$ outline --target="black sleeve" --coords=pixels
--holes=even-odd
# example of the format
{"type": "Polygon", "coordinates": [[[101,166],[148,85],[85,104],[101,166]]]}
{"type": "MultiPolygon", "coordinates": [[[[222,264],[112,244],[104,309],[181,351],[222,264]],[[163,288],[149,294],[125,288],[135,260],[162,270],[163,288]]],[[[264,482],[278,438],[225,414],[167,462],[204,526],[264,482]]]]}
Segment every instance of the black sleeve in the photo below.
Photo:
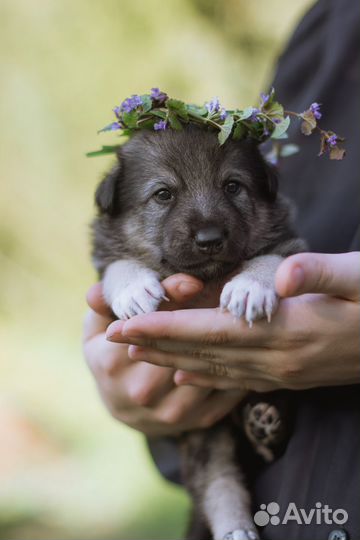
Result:
{"type": "Polygon", "coordinates": [[[168,480],[174,483],[181,484],[180,465],[180,458],[177,443],[177,439],[174,437],[154,437],[147,439],[148,446],[152,457],[161,474],[168,480]]]}
{"type": "MultiPolygon", "coordinates": [[[[327,157],[317,157],[317,141],[315,136],[305,137],[299,133],[298,126],[294,126],[290,133],[291,141],[300,145],[300,153],[284,162],[281,172],[281,189],[297,206],[297,229],[308,242],[312,251],[335,253],[360,250],[360,184],[359,180],[360,160],[360,75],[359,62],[360,40],[360,3],[356,0],[320,0],[313,7],[300,24],[279,62],[274,84],[280,100],[291,110],[303,111],[314,101],[322,104],[322,126],[346,137],[347,156],[343,162],[330,161],[327,157]]],[[[345,523],[325,522],[323,517],[318,524],[313,521],[307,525],[293,521],[275,526],[270,522],[262,531],[263,540],[320,540],[328,538],[360,539],[360,429],[360,385],[343,387],[321,388],[295,393],[297,416],[293,435],[283,456],[258,473],[253,492],[254,510],[259,510],[260,505],[275,501],[280,507],[279,518],[282,519],[290,503],[307,512],[318,504],[322,509],[326,505],[333,510],[343,509],[348,517],[345,523]]],[[[339,363],[343,362],[339,343],[339,363]]]]}
{"type": "Polygon", "coordinates": [[[296,228],[299,234],[307,240],[311,251],[329,253],[349,251],[360,223],[360,183],[359,179],[360,161],[359,143],[360,139],[360,64],[359,60],[360,42],[360,3],[356,0],[321,0],[316,3],[297,28],[278,64],[274,82],[274,86],[280,101],[285,104],[287,109],[300,112],[306,109],[315,101],[321,104],[322,117],[319,124],[325,129],[330,129],[345,137],[346,157],[342,162],[331,161],[327,156],[318,157],[319,139],[317,134],[307,137],[300,133],[299,125],[294,121],[289,132],[290,141],[299,145],[300,153],[282,161],[280,168],[280,187],[283,193],[293,200],[297,209],[296,228]]]}

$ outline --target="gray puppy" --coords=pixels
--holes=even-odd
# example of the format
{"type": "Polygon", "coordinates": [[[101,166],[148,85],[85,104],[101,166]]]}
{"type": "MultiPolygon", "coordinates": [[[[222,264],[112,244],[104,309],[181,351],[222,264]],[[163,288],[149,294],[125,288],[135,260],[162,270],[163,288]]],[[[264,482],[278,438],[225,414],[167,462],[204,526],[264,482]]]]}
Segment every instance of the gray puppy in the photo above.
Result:
{"type": "MultiPolygon", "coordinates": [[[[226,275],[231,275],[221,292],[220,306],[236,317],[244,317],[250,325],[257,319],[265,317],[269,320],[277,308],[278,300],[274,286],[274,275],[283,258],[304,249],[304,244],[291,230],[289,204],[277,194],[277,180],[275,172],[263,159],[255,142],[229,140],[220,147],[216,133],[188,125],[183,131],[139,132],[122,147],[118,155],[118,162],[98,187],[96,194],[98,215],[93,224],[93,262],[103,281],[104,298],[120,320],[156,310],[166,295],[160,281],[173,273],[184,272],[204,280],[210,286],[225,282],[226,275]]],[[[236,452],[236,436],[232,433],[233,421],[227,419],[209,430],[193,432],[183,437],[183,465],[185,481],[194,499],[196,518],[188,537],[204,540],[206,534],[217,540],[249,540],[258,538],[251,515],[249,494],[245,486],[236,452]]],[[[245,431],[256,451],[267,460],[273,459],[273,447],[281,436],[281,423],[275,409],[262,403],[245,409],[245,431]]]]}

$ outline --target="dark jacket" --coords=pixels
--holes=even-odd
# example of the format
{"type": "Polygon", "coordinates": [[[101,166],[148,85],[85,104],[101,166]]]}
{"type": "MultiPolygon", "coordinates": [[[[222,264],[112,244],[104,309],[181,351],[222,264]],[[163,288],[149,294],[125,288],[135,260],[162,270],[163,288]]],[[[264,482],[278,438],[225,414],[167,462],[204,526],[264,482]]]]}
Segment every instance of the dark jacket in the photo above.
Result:
{"type": "MultiPolygon", "coordinates": [[[[307,14],[296,30],[278,64],[274,85],[279,99],[289,110],[303,111],[314,101],[321,103],[323,116],[320,124],[326,129],[331,129],[346,137],[347,156],[343,162],[330,161],[327,157],[317,157],[317,135],[305,138],[295,125],[290,132],[291,142],[297,142],[301,148],[300,154],[286,159],[281,167],[280,190],[293,200],[298,210],[296,221],[297,231],[308,241],[311,251],[332,253],[360,250],[359,220],[360,214],[360,68],[359,64],[360,34],[360,2],[356,0],[319,0],[307,14]]],[[[294,393],[297,411],[294,433],[283,456],[272,464],[263,468],[257,476],[253,491],[254,511],[259,510],[260,505],[275,502],[279,503],[281,519],[290,502],[307,512],[321,503],[320,511],[327,504],[332,510],[345,509],[349,517],[345,524],[315,523],[301,525],[293,520],[286,524],[268,525],[261,530],[264,540],[325,540],[339,528],[338,539],[360,540],[360,387],[355,386],[324,388],[294,393]]],[[[152,452],[161,471],[170,479],[178,480],[177,456],[171,439],[151,443],[152,452]]]]}
{"type": "MultiPolygon", "coordinates": [[[[281,191],[293,199],[298,210],[296,222],[298,232],[308,241],[311,251],[332,253],[360,250],[359,226],[360,218],[360,38],[360,3],[356,0],[319,0],[304,18],[279,61],[274,83],[279,99],[290,110],[303,111],[314,101],[322,104],[321,125],[346,137],[347,157],[341,162],[331,161],[325,157],[316,157],[316,135],[306,139],[293,128],[290,138],[301,146],[301,152],[283,163],[281,170],[281,191]]],[[[270,540],[325,540],[334,529],[339,529],[351,539],[360,540],[360,387],[354,386],[318,389],[296,393],[297,417],[294,433],[283,457],[262,471],[255,484],[254,495],[255,508],[272,501],[279,503],[282,514],[290,502],[308,511],[318,503],[327,504],[332,509],[345,509],[349,516],[348,521],[342,525],[324,523],[305,525],[292,521],[285,525],[268,525],[263,529],[262,538],[270,540]]]]}

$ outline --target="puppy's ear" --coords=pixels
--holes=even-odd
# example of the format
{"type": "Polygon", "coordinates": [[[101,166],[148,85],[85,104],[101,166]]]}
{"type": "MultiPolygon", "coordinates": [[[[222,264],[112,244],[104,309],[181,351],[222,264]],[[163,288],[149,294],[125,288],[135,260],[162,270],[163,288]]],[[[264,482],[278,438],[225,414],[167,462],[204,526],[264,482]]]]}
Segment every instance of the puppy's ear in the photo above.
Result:
{"type": "Polygon", "coordinates": [[[95,201],[100,213],[112,216],[116,214],[119,209],[119,185],[122,173],[120,161],[119,159],[118,162],[99,185],[95,194],[95,201]]]}
{"type": "Polygon", "coordinates": [[[272,165],[267,162],[265,162],[266,174],[266,189],[269,200],[273,202],[276,199],[278,190],[278,172],[276,167],[272,165]]]}
{"type": "Polygon", "coordinates": [[[277,196],[278,190],[278,172],[277,167],[270,163],[266,156],[266,148],[261,149],[256,143],[257,149],[258,162],[260,166],[260,172],[262,179],[261,186],[261,190],[263,195],[268,201],[273,202],[275,201],[277,196]]]}
{"type": "Polygon", "coordinates": [[[260,148],[258,143],[255,140],[247,139],[244,141],[240,141],[243,155],[247,155],[247,163],[250,171],[255,177],[259,195],[269,202],[273,202],[276,200],[278,189],[278,175],[276,167],[269,163],[265,157],[266,148],[260,148]]]}

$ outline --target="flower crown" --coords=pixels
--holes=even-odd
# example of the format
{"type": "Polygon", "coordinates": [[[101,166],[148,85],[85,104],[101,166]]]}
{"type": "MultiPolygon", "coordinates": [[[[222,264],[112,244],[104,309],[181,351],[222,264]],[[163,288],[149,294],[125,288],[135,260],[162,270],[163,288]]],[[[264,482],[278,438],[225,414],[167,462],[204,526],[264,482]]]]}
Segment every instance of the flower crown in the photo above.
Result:
{"type": "MultiPolygon", "coordinates": [[[[116,120],[103,128],[98,132],[119,131],[121,135],[130,137],[140,130],[150,130],[161,131],[169,129],[180,130],[187,124],[195,124],[206,129],[217,131],[219,144],[223,145],[228,139],[238,140],[250,138],[261,144],[270,138],[273,142],[273,147],[267,158],[276,165],[279,157],[286,157],[298,151],[298,147],[292,144],[282,145],[275,141],[288,138],[287,131],[293,118],[301,121],[301,132],[307,136],[316,131],[320,134],[320,156],[328,152],[330,159],[341,160],[345,154],[345,149],[340,145],[345,140],[332,131],[325,131],[318,126],[318,121],[322,116],[319,103],[313,102],[308,109],[301,113],[284,110],[282,105],[276,101],[274,88],[267,94],[261,94],[258,106],[242,109],[228,110],[223,107],[217,97],[201,106],[185,103],[179,100],[171,98],[158,88],[153,88],[150,94],[134,95],[126,99],[118,106],[113,109],[116,120]]],[[[88,153],[87,156],[94,156],[115,153],[120,145],[112,146],[103,146],[100,150],[88,153]]]]}

